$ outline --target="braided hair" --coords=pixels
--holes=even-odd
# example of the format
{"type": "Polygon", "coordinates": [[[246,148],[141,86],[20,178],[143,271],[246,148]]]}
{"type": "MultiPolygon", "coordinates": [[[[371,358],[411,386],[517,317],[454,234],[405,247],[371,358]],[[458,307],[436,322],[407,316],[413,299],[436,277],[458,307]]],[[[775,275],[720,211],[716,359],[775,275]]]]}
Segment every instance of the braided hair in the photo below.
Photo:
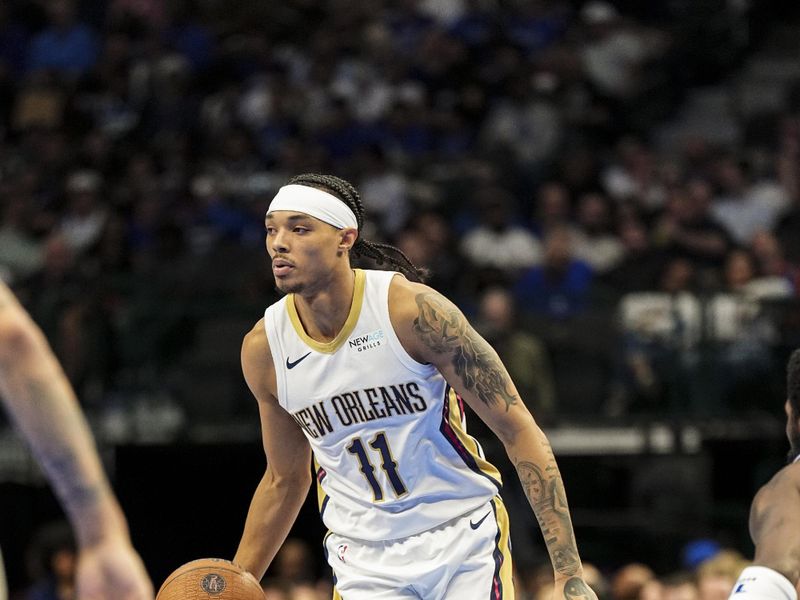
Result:
{"type": "MultiPolygon", "coordinates": [[[[410,279],[416,281],[424,281],[427,276],[426,270],[417,266],[397,247],[388,244],[373,242],[359,237],[351,250],[355,257],[366,257],[371,259],[379,265],[386,263],[396,268],[410,279]]],[[[288,183],[321,189],[334,195],[345,203],[355,214],[359,230],[363,227],[364,208],[358,192],[352,184],[336,176],[312,173],[306,173],[291,178],[288,183]]]]}
{"type": "Polygon", "coordinates": [[[796,349],[790,356],[787,367],[787,398],[794,414],[795,418],[800,417],[800,349],[796,349]]]}

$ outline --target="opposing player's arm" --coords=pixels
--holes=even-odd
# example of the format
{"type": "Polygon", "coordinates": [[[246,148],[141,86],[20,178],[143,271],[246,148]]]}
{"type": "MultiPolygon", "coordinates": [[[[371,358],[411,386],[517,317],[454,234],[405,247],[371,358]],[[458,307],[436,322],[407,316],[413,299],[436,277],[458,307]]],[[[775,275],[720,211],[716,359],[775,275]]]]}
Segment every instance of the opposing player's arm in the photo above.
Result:
{"type": "Polygon", "coordinates": [[[93,440],[74,393],[42,333],[5,285],[0,284],[0,389],[13,421],[29,442],[37,458],[47,474],[75,528],[79,542],[90,543],[102,536],[105,530],[123,529],[121,512],[113,498],[94,446],[93,440]]]}
{"type": "Polygon", "coordinates": [[[590,598],[595,596],[582,580],[582,567],[575,540],[562,479],[549,443],[520,398],[514,385],[495,351],[471,326],[458,308],[443,296],[426,286],[395,277],[390,288],[390,312],[393,325],[404,347],[417,361],[434,364],[453,387],[499,437],[516,469],[542,531],[554,567],[558,597],[570,598],[583,595],[590,598]]]}
{"type": "Polygon", "coordinates": [[[750,517],[750,531],[755,547],[754,564],[767,567],[782,574],[794,584],[800,583],[800,541],[795,533],[800,529],[800,463],[784,467],[770,482],[763,486],[752,502],[750,517]]]}
{"type": "Polygon", "coordinates": [[[108,597],[111,589],[120,600],[134,599],[142,600],[153,597],[152,587],[140,559],[131,546],[126,520],[105,475],[91,433],[72,388],[44,335],[8,288],[0,281],[0,396],[18,430],[23,434],[57,494],[75,532],[80,549],[77,584],[81,597],[108,597]]]}
{"type": "Polygon", "coordinates": [[[291,417],[278,403],[276,396],[275,372],[263,324],[261,320],[244,339],[241,356],[243,372],[248,385],[258,402],[261,423],[263,444],[267,459],[267,469],[253,496],[240,543],[234,561],[261,579],[289,532],[307,495],[311,483],[310,464],[310,446],[298,426],[291,417]]]}

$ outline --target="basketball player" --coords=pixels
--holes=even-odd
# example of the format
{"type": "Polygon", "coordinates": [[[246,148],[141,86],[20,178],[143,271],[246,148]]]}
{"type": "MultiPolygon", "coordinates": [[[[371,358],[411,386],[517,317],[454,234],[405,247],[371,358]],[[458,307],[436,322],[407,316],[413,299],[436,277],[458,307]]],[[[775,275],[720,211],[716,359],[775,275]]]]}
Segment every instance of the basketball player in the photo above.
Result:
{"type": "MultiPolygon", "coordinates": [[[[153,600],[153,590],[140,559],[132,547],[125,518],[104,474],[92,437],[71,387],[42,333],[5,284],[0,281],[0,394],[18,430],[24,435],[52,485],[74,529],[79,549],[79,559],[76,583],[79,600],[153,600]]],[[[0,572],[0,599],[5,595],[5,585],[0,572]]]]}
{"type": "Polygon", "coordinates": [[[745,569],[734,586],[730,600],[797,600],[796,587],[800,581],[800,348],[792,353],[787,368],[787,399],[784,406],[787,417],[786,433],[790,443],[789,464],[782,469],[757,492],[752,504],[750,516],[750,531],[755,547],[754,565],[745,569]]]}
{"type": "Polygon", "coordinates": [[[416,598],[513,599],[508,515],[498,494],[501,484],[498,470],[484,459],[480,446],[464,429],[465,401],[502,440],[540,524],[555,572],[555,599],[596,598],[585,582],[561,477],[549,443],[524,405],[495,351],[478,335],[451,301],[417,281],[421,272],[394,248],[358,238],[364,211],[357,192],[348,182],[332,176],[308,174],[293,178],[272,200],[266,216],[266,245],[278,289],[289,294],[271,306],[242,343],[243,374],[258,401],[268,467],[252,501],[235,561],[260,579],[285,538],[308,492],[312,454],[322,519],[330,530],[323,542],[335,581],[334,599],[363,600],[416,598]],[[402,273],[351,269],[350,251],[396,266],[402,273]]]}

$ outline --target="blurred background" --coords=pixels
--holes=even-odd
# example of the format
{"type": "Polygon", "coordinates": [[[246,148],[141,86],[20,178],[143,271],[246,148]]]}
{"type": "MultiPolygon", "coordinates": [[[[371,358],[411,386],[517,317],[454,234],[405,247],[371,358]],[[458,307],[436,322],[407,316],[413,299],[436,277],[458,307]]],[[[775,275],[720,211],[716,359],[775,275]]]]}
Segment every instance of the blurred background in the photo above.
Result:
{"type": "MultiPolygon", "coordinates": [[[[263,244],[263,214],[274,192],[293,174],[331,172],[356,184],[368,212],[363,236],[395,244],[432,273],[430,283],[455,301],[500,354],[559,457],[584,559],[596,566],[592,576],[602,600],[724,600],[752,548],[746,531],[749,502],[756,489],[784,464],[784,364],[800,339],[800,9],[793,0],[357,0],[3,0],[0,4],[0,276],[10,283],[49,338],[84,405],[148,568],[157,584],[179,564],[197,557],[233,556],[252,492],[265,467],[256,408],[239,372],[240,341],[276,295],[263,244]]],[[[0,424],[0,537],[15,598],[68,600],[74,554],[57,505],[24,446],[3,420],[0,424]]],[[[267,576],[272,599],[330,598],[314,499],[310,498],[281,557],[267,576]]],[[[519,597],[547,599],[547,559],[538,529],[499,444],[474,417],[470,427],[505,474],[506,498],[512,517],[519,597]]]]}

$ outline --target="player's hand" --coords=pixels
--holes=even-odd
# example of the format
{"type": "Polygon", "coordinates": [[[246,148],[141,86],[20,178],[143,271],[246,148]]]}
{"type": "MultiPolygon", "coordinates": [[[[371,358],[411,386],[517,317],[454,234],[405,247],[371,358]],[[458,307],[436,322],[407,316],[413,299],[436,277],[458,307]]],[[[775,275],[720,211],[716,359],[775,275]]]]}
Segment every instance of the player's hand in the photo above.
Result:
{"type": "Polygon", "coordinates": [[[80,549],[76,581],[77,589],[77,600],[153,600],[154,594],[153,587],[140,558],[126,538],[114,538],[104,540],[92,546],[80,549]]]}
{"type": "Polygon", "coordinates": [[[587,584],[582,577],[576,575],[569,577],[560,577],[555,581],[554,588],[553,600],[597,600],[597,596],[593,590],[587,584]]]}

